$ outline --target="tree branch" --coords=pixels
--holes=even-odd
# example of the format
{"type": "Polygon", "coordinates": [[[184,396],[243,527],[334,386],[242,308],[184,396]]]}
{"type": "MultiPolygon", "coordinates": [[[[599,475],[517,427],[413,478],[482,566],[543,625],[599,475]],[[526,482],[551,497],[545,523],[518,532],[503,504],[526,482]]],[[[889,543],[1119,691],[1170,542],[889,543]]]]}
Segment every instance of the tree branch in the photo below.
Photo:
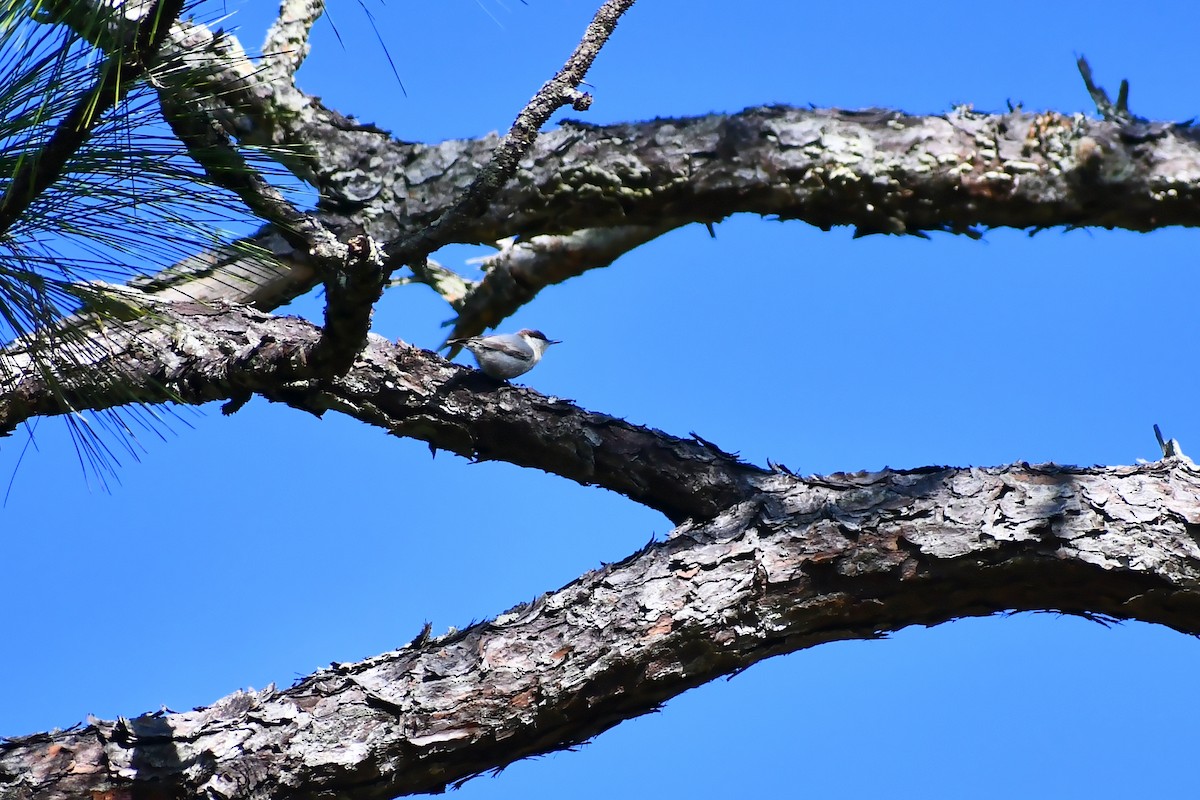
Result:
{"type": "MultiPolygon", "coordinates": [[[[1140,231],[1199,223],[1200,149],[1193,129],[1167,123],[1091,120],[1079,114],[978,114],[961,108],[943,116],[915,117],[889,111],[849,112],[772,107],[749,109],[741,113],[601,127],[573,124],[542,135],[526,155],[513,183],[493,196],[486,213],[468,220],[448,241],[475,242],[619,227],[633,219],[651,226],[715,221],[742,211],[807,221],[822,228],[851,224],[861,233],[976,233],[982,228],[1117,227],[1140,231]]],[[[498,145],[496,136],[430,146],[394,140],[376,128],[351,121],[295,88],[283,71],[254,66],[232,36],[191,22],[175,24],[164,48],[165,93],[182,84],[203,89],[219,102],[221,124],[245,143],[265,146],[325,197],[318,218],[332,233],[364,232],[381,242],[402,241],[446,214],[498,145]]],[[[161,298],[250,303],[269,311],[312,288],[320,278],[277,236],[266,230],[254,243],[275,253],[280,263],[267,267],[235,249],[204,254],[134,285],[161,298]]],[[[301,33],[318,11],[308,6],[297,21],[279,19],[278,29],[301,33]]]]}
{"type": "MultiPolygon", "coordinates": [[[[1174,225],[1200,226],[1200,142],[1195,129],[1162,123],[1119,124],[1075,115],[1011,113],[990,115],[959,109],[945,116],[915,117],[892,111],[849,112],[771,107],[721,115],[594,127],[573,124],[541,135],[510,184],[496,194],[484,214],[467,220],[454,239],[475,242],[619,227],[634,221],[649,226],[717,221],[737,212],[804,221],[822,228],[849,224],[861,232],[923,233],[930,230],[973,234],[985,228],[1113,227],[1142,231],[1174,225]]],[[[495,138],[428,145],[389,142],[375,137],[323,191],[352,191],[362,202],[323,205],[317,215],[333,232],[361,228],[378,241],[389,241],[442,215],[495,147],[495,138]]],[[[250,300],[267,310],[315,284],[313,275],[266,273],[256,267],[235,281],[225,271],[239,267],[236,258],[223,258],[165,273],[137,285],[207,299],[250,300]]]]}
{"type": "MultiPolygon", "coordinates": [[[[1200,173],[1200,146],[1194,129],[1160,123],[1124,125],[1055,113],[987,115],[961,109],[942,117],[913,117],[890,111],[849,112],[768,107],[723,115],[594,128],[570,126],[544,135],[514,182],[499,193],[486,214],[460,233],[464,239],[495,241],[494,233],[527,236],[629,224],[717,220],[734,213],[755,213],[805,221],[821,228],[850,224],[863,233],[973,232],[980,227],[1104,226],[1141,230],[1200,223],[1195,175],[1200,173]]],[[[454,141],[438,155],[424,154],[412,164],[411,180],[417,182],[437,159],[450,186],[484,146],[454,141]]],[[[427,213],[411,202],[404,208],[414,222],[427,213]]],[[[435,202],[429,186],[420,197],[435,202]]]]}
{"type": "Polygon", "coordinates": [[[679,439],[524,389],[502,385],[426,351],[372,336],[344,379],[329,380],[312,365],[309,355],[321,339],[321,329],[301,319],[272,317],[246,308],[217,309],[193,303],[159,304],[132,297],[150,310],[131,322],[106,324],[104,333],[61,353],[43,354],[38,365],[27,355],[11,351],[0,359],[0,435],[32,417],[103,409],[130,403],[237,401],[252,393],[319,415],[333,409],[398,435],[412,437],[472,459],[499,460],[544,470],[584,484],[602,486],[659,510],[674,521],[709,517],[756,492],[756,484],[770,475],[697,439],[679,439]]]}
{"type": "Polygon", "coordinates": [[[320,340],[310,352],[308,363],[321,374],[329,376],[346,372],[365,343],[374,304],[381,296],[386,278],[381,250],[368,236],[358,235],[345,245],[313,216],[299,211],[244,158],[216,120],[207,114],[202,103],[190,97],[175,95],[161,99],[163,112],[172,129],[213,183],[236,194],[251,211],[271,225],[302,256],[313,262],[326,290],[325,322],[320,340]]]}
{"type": "Polygon", "coordinates": [[[265,36],[261,60],[263,67],[262,80],[267,83],[286,82],[294,86],[295,74],[309,54],[311,47],[309,39],[312,27],[324,12],[324,0],[284,0],[280,5],[279,14],[265,36]]]}
{"type": "MultiPolygon", "coordinates": [[[[546,286],[560,283],[591,269],[607,267],[620,256],[665,233],[675,226],[668,224],[659,226],[628,225],[611,228],[585,229],[570,234],[537,236],[523,241],[501,240],[498,253],[481,260],[486,276],[455,301],[448,300],[458,313],[453,329],[447,339],[465,338],[478,335],[486,329],[497,325],[535,297],[546,286]]],[[[452,283],[445,280],[444,276],[433,273],[424,281],[434,286],[435,290],[452,283]]]]}
{"type": "Polygon", "coordinates": [[[142,796],[300,797],[345,796],[380,798],[434,791],[517,759],[577,744],[706,681],[744,669],[764,658],[836,640],[876,637],[886,631],[1005,611],[1042,609],[1119,619],[1134,618],[1200,634],[1200,473],[1178,459],[1137,467],[1083,469],[1022,465],[993,469],[937,469],[845,475],[803,481],[781,474],[757,497],[704,524],[681,526],[668,539],[492,620],[431,640],[425,633],[408,646],[355,664],[335,664],[282,691],[234,694],[203,710],[114,720],[0,743],[0,794],[55,800],[104,791],[142,796]]]}
{"type": "Polygon", "coordinates": [[[414,260],[424,261],[425,257],[441,246],[451,242],[456,231],[465,225],[468,219],[483,212],[491,198],[505,185],[516,171],[521,158],[529,152],[541,128],[555,111],[569,103],[580,113],[590,107],[591,97],[576,88],[584,79],[593,61],[609,38],[622,14],[633,5],[634,0],[607,0],[594,15],[580,43],[559,72],[540,89],[518,115],[507,135],[501,140],[484,168],[476,173],[465,192],[447,209],[427,225],[420,226],[386,248],[388,257],[399,264],[406,264],[414,260]]]}

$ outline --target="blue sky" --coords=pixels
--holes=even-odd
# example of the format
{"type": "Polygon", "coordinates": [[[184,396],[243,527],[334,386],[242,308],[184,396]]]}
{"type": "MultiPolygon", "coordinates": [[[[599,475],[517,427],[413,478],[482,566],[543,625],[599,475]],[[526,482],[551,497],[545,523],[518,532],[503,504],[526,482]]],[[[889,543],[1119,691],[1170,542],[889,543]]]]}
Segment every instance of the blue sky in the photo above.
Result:
{"type": "MultiPolygon", "coordinates": [[[[524,382],[540,391],[677,434],[693,431],[760,464],[769,457],[802,472],[1036,461],[1119,464],[1157,457],[1151,424],[1200,452],[1195,361],[1196,232],[992,231],[982,240],[866,237],[745,217],[674,232],[603,269],[547,290],[505,327],[534,326],[563,341],[524,382]]],[[[257,399],[233,417],[181,409],[166,442],[150,436],[140,460],[127,459],[110,494],[86,479],[60,421],[42,420],[1,513],[0,581],[7,610],[0,655],[0,736],[71,725],[90,713],[105,717],[206,704],[240,687],[287,683],[331,661],[352,661],[408,642],[428,619],[436,632],[496,614],[669,532],[667,520],[616,495],[506,464],[474,464],[330,415],[322,421],[257,399]]],[[[1200,642],[1159,627],[1129,623],[1115,628],[1040,613],[908,629],[884,641],[838,643],[779,658],[671,701],[662,713],[624,724],[577,752],[530,761],[466,784],[461,797],[713,796],[726,792],[834,797],[1126,797],[1194,794],[1192,721],[1200,711],[1189,685],[1200,670],[1200,642]]],[[[657,3],[642,0],[621,24],[590,75],[593,123],[726,111],[771,102],[938,113],[959,102],[998,111],[1010,100],[1033,110],[1093,111],[1073,61],[1082,52],[1108,89],[1129,78],[1133,112],[1154,119],[1187,119],[1199,113],[1193,58],[1200,7],[1180,2],[1112,13],[1094,3],[657,3]]],[[[335,108],[415,141],[474,136],[506,127],[524,102],[563,62],[595,8],[588,2],[445,0],[370,6],[408,94],[401,92],[358,4],[344,4],[320,27],[299,84],[335,108]]],[[[374,321],[377,332],[433,348],[450,313],[433,293],[415,286],[385,296],[374,321]]],[[[253,50],[271,9],[221,4],[253,50]]],[[[0,443],[0,478],[7,482],[26,443],[23,433],[0,443]]],[[[322,300],[309,296],[285,311],[316,318],[322,300]]],[[[460,247],[439,256],[450,267],[474,253],[460,247]]]]}

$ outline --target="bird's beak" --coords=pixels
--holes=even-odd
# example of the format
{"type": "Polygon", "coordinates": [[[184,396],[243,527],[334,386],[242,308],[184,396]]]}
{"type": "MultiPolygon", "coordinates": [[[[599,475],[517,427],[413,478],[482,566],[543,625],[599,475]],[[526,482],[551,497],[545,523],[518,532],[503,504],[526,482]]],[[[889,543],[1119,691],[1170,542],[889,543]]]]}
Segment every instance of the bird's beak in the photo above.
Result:
{"type": "Polygon", "coordinates": [[[560,340],[547,340],[547,344],[558,344],[563,342],[560,340]]]}

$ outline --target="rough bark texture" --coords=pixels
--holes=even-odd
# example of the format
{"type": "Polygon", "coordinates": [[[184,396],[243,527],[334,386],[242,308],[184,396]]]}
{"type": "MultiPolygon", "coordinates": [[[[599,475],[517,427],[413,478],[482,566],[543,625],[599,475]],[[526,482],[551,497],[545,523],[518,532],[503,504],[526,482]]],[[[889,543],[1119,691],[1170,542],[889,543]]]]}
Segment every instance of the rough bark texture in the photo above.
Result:
{"type": "MultiPolygon", "coordinates": [[[[991,115],[960,108],[941,116],[913,116],[890,110],[849,111],[772,106],[724,114],[603,126],[574,123],[541,135],[519,164],[515,179],[491,198],[487,212],[465,221],[449,240],[474,243],[635,225],[665,230],[692,222],[712,223],[740,211],[802,220],[822,228],[848,224],[861,233],[974,232],[991,227],[1099,226],[1144,231],[1167,225],[1197,225],[1200,148],[1195,130],[1187,125],[1019,111],[991,115]]],[[[315,187],[322,198],[316,219],[344,239],[363,232],[385,245],[418,236],[456,204],[501,143],[499,135],[430,145],[399,140],[380,128],[348,118],[298,89],[291,78],[307,51],[307,32],[321,8],[314,0],[285,3],[256,63],[233,35],[187,20],[172,26],[161,55],[162,94],[206,90],[212,99],[207,109],[238,142],[266,148],[286,167],[315,187]]],[[[268,311],[311,289],[320,281],[305,252],[295,249],[267,226],[254,242],[279,258],[273,265],[228,249],[199,255],[136,285],[162,299],[249,303],[268,311]]],[[[484,283],[479,297],[467,297],[468,314],[454,335],[468,336],[497,321],[522,302],[514,292],[484,283]]],[[[523,274],[525,295],[537,293],[555,273],[523,274]]],[[[597,265],[585,252],[576,261],[580,271],[597,265]]]]}
{"type": "Polygon", "coordinates": [[[112,797],[388,798],[401,794],[442,791],[447,785],[514,760],[587,739],[697,684],[739,670],[770,656],[840,639],[868,637],[903,627],[1013,609],[1042,609],[1158,622],[1192,634],[1200,633],[1200,473],[1188,462],[1176,459],[1142,467],[1077,469],[1049,465],[838,475],[810,480],[776,474],[753,495],[706,523],[681,525],[666,540],[489,621],[432,640],[423,635],[406,647],[354,664],[333,665],[288,689],[234,694],[205,709],[93,723],[83,727],[0,743],[0,793],[7,797],[78,798],[100,790],[112,797]]]}
{"type": "MultiPolygon", "coordinates": [[[[945,116],[916,117],[885,110],[855,112],[768,107],[733,114],[604,126],[569,125],[541,136],[509,186],[497,193],[487,213],[467,222],[454,237],[463,242],[492,242],[511,235],[565,234],[580,230],[635,224],[665,229],[692,222],[715,222],[739,211],[801,220],[822,228],[849,224],[862,233],[972,232],[991,227],[1096,226],[1144,231],[1167,225],[1200,225],[1197,180],[1200,175],[1200,147],[1195,130],[1166,124],[1119,124],[1075,115],[1012,113],[991,116],[959,109],[945,116]]],[[[396,142],[376,132],[368,132],[335,179],[320,187],[328,196],[318,216],[334,231],[364,230],[379,241],[390,241],[433,220],[448,207],[498,142],[494,137],[429,145],[396,142]]],[[[258,285],[274,280],[281,302],[313,286],[313,275],[263,275],[259,266],[248,283],[217,279],[222,273],[194,272],[190,266],[182,272],[166,273],[142,284],[148,290],[175,286],[195,300],[217,297],[270,309],[278,303],[258,285]],[[208,291],[190,284],[203,275],[208,291]]]]}
{"type": "Polygon", "coordinates": [[[470,182],[447,209],[431,220],[410,230],[388,247],[388,254],[397,261],[397,266],[424,260],[429,254],[442,245],[458,241],[457,232],[467,226],[469,220],[483,215],[495,196],[510,180],[552,114],[564,105],[571,104],[576,111],[584,111],[590,106],[591,96],[578,90],[592,63],[611,34],[622,14],[633,5],[634,0],[606,0],[596,13],[583,38],[565,64],[552,79],[546,82],[520,112],[506,136],[494,148],[482,168],[476,168],[470,182]]]}
{"type": "Polygon", "coordinates": [[[77,349],[49,381],[41,363],[28,356],[0,357],[0,434],[35,416],[68,413],[82,407],[100,409],[133,402],[152,403],[174,401],[192,404],[246,397],[252,392],[318,415],[334,409],[395,434],[427,441],[431,447],[482,460],[502,460],[555,473],[587,485],[603,486],[659,510],[675,521],[713,516],[741,498],[764,473],[701,441],[680,439],[612,417],[582,410],[572,403],[494,381],[481,373],[447,362],[431,352],[372,336],[349,371],[338,380],[315,374],[307,359],[321,339],[321,328],[298,318],[274,317],[244,308],[218,310],[193,304],[157,307],[151,319],[105,325],[105,335],[85,351],[77,349]]]}
{"type": "Polygon", "coordinates": [[[628,225],[610,228],[586,229],[563,235],[540,235],[519,241],[509,238],[501,241],[499,251],[481,264],[486,276],[461,297],[447,297],[459,288],[451,284],[448,292],[433,281],[429,281],[459,314],[447,339],[470,337],[495,326],[534,298],[543,288],[577,276],[588,270],[609,266],[620,256],[667,232],[671,226],[628,225]]]}
{"type": "MultiPolygon", "coordinates": [[[[262,241],[283,259],[270,268],[233,252],[206,254],[118,293],[125,320],[72,319],[69,335],[15,342],[0,354],[0,435],[31,418],[132,403],[230,401],[229,411],[254,393],[317,414],[332,410],[471,458],[501,459],[610,489],[666,513],[678,526],[670,538],[496,619],[367,660],[322,671],[286,690],[232,695],[206,709],[109,721],[0,743],[0,796],[17,798],[382,797],[435,790],[516,759],[582,741],[683,691],[771,656],[830,641],[1013,609],[1045,609],[1157,622],[1200,635],[1200,472],[1182,457],[1138,468],[945,468],[808,478],[749,465],[697,437],[683,439],[494,381],[415,348],[372,336],[344,375],[320,369],[321,327],[237,305],[269,309],[316,284],[322,273],[304,241],[265,230],[262,241]]],[[[1190,127],[1020,112],[989,116],[961,109],[940,117],[769,107],[722,115],[598,127],[572,123],[539,138],[483,212],[455,222],[457,241],[527,240],[492,277],[456,301],[469,317],[456,334],[496,322],[548,283],[603,264],[665,230],[745,211],[874,233],[974,232],[976,228],[1082,225],[1136,229],[1200,224],[1200,143],[1190,127]],[[575,255],[521,271],[517,252],[537,259],[561,246],[575,255]]],[[[385,246],[412,239],[454,208],[496,149],[497,137],[429,145],[407,143],[330,111],[291,83],[320,4],[297,1],[268,37],[289,52],[257,69],[233,38],[185,21],[172,26],[161,51],[161,91],[210,92],[207,115],[239,143],[295,147],[277,157],[323,193],[315,223],[347,242],[363,233],[385,246]]],[[[370,292],[350,291],[353,314],[336,339],[339,366],[365,331],[370,292]]]]}

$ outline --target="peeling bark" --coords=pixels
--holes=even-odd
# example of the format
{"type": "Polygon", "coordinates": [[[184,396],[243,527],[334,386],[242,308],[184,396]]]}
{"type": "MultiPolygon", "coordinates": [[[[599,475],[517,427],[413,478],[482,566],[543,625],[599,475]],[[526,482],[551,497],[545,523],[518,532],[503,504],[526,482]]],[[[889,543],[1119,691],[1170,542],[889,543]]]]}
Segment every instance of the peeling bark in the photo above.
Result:
{"type": "Polygon", "coordinates": [[[805,480],[780,474],[763,483],[758,493],[705,523],[682,525],[666,540],[486,622],[430,640],[425,632],[406,647],[354,664],[334,664],[287,689],[233,694],[206,709],[109,721],[0,743],[0,793],[7,797],[75,798],[102,791],[121,797],[381,798],[434,791],[514,760],[586,740],[690,688],[775,655],[835,640],[873,637],[902,627],[1011,610],[1045,609],[1156,622],[1200,634],[1200,471],[1186,461],[1173,459],[1141,467],[1075,469],[1050,465],[864,473],[805,480]]]}
{"type": "MultiPolygon", "coordinates": [[[[850,225],[859,233],[923,234],[931,230],[971,234],[993,227],[1091,226],[1146,231],[1169,225],[1200,225],[1197,196],[1200,156],[1196,130],[1186,125],[1135,120],[1099,120],[1053,112],[986,114],[960,108],[941,116],[913,116],[890,110],[849,111],[772,106],[725,114],[601,126],[570,122],[539,137],[508,186],[491,199],[488,210],[455,231],[451,241],[473,243],[637,225],[666,229],[694,222],[712,223],[738,212],[801,220],[822,228],[850,225]]],[[[453,207],[501,142],[497,135],[431,145],[401,141],[380,128],[348,118],[295,87],[292,76],[307,50],[307,33],[319,3],[286,3],[257,63],[248,57],[235,36],[188,20],[172,25],[162,54],[163,92],[206,90],[213,100],[209,110],[240,143],[262,147],[321,194],[316,219],[344,239],[364,232],[385,246],[417,235],[453,207]],[[284,55],[277,51],[283,40],[299,43],[284,55]]],[[[134,284],[166,301],[249,303],[268,311],[313,288],[320,281],[303,252],[293,249],[268,226],[251,242],[277,255],[276,265],[230,250],[203,254],[134,284]]],[[[480,297],[462,331],[501,319],[514,306],[511,292],[497,292],[493,308],[480,297]]]]}
{"type": "Polygon", "coordinates": [[[445,361],[433,353],[373,335],[348,372],[338,379],[320,373],[306,360],[321,340],[322,328],[297,318],[275,317],[243,308],[220,310],[195,304],[158,305],[150,317],[127,323],[106,323],[104,337],[67,352],[54,362],[47,356],[12,355],[0,358],[0,433],[7,433],[32,416],[66,414],[84,407],[97,410],[130,403],[237,401],[254,393],[318,415],[334,409],[394,434],[424,440],[432,446],[478,460],[499,460],[545,470],[584,484],[602,486],[659,510],[673,520],[710,517],[746,496],[765,473],[701,441],[682,439],[577,407],[573,403],[494,381],[481,373],[445,361]],[[50,380],[45,371],[49,362],[54,364],[50,380]]]}
{"type": "MultiPolygon", "coordinates": [[[[686,690],[782,652],[960,617],[1032,609],[1145,620],[1200,635],[1200,471],[1181,457],[1142,467],[1076,469],[1056,466],[921,470],[804,478],[747,464],[699,438],[683,439],[494,381],[408,345],[371,337],[345,374],[332,375],[312,363],[323,330],[303,320],[271,316],[236,303],[270,309],[313,286],[320,278],[311,258],[266,229],[261,239],[286,265],[272,268],[232,250],[197,257],[122,294],[127,321],[74,319],[67,337],[17,342],[0,354],[0,434],[30,418],[134,403],[231,401],[230,410],[253,393],[318,415],[332,410],[473,459],[500,459],[610,489],[667,514],[678,526],[668,539],[483,624],[314,674],[289,689],[234,694],[205,709],[109,721],[0,742],[0,795],[7,797],[382,797],[436,791],[479,772],[585,740],[686,690]]],[[[884,110],[854,112],[767,107],[731,114],[606,126],[571,123],[540,138],[481,213],[458,219],[453,238],[471,243],[521,236],[526,250],[563,243],[585,256],[545,268],[516,292],[497,271],[465,305],[469,324],[494,323],[543,286],[605,262],[665,229],[746,212],[855,228],[862,234],[974,233],[986,227],[1103,226],[1139,230],[1200,223],[1200,142],[1188,126],[1022,112],[915,117],[884,110]]],[[[346,242],[359,233],[392,244],[420,235],[457,203],[497,148],[498,137],[428,145],[403,142],[325,108],[290,82],[304,48],[258,72],[233,38],[191,23],[172,25],[162,61],[207,79],[215,117],[243,143],[302,147],[283,161],[322,191],[318,223],[346,242]]],[[[349,303],[363,313],[346,320],[336,355],[347,361],[365,330],[369,304],[349,303]]],[[[271,35],[302,42],[316,12],[311,5],[289,4],[298,15],[271,35]]]]}
{"type": "MultiPolygon", "coordinates": [[[[960,109],[943,116],[918,117],[887,110],[856,112],[767,107],[720,115],[605,126],[570,125],[541,135],[509,185],[495,196],[487,213],[466,222],[453,238],[463,242],[492,242],[514,235],[525,237],[631,225],[675,227],[690,222],[714,222],[739,212],[805,221],[823,229],[846,224],[861,233],[921,234],[930,231],[973,234],[991,227],[1031,228],[1089,226],[1146,231],[1168,225],[1200,225],[1200,147],[1195,129],[1162,123],[1122,124],[1054,113],[980,114],[960,109]]],[[[362,132],[358,151],[330,145],[327,157],[347,159],[321,190],[327,196],[317,216],[334,231],[363,230],[381,242],[392,241],[442,214],[497,144],[496,137],[428,145],[397,142],[374,132],[362,132]]],[[[168,272],[140,285],[144,288],[174,286],[198,301],[218,297],[237,303],[252,295],[257,306],[268,310],[277,304],[255,284],[222,280],[220,271],[206,276],[208,291],[189,285],[199,276],[189,269],[181,284],[168,272]]],[[[270,277],[284,288],[281,302],[313,285],[313,276],[270,277]]]]}

